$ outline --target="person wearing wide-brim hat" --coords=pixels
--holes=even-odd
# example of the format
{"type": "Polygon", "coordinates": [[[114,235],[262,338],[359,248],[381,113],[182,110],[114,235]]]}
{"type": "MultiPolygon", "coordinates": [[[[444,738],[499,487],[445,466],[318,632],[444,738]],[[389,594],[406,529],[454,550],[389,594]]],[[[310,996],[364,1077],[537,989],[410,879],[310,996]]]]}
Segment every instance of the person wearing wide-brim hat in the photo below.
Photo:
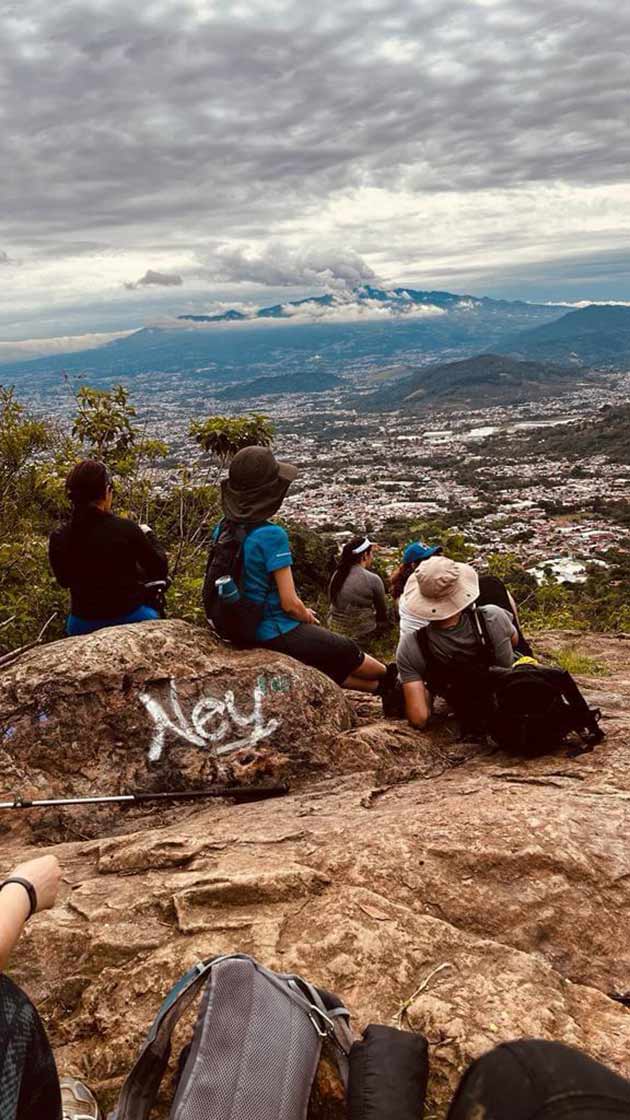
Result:
{"type": "MultiPolygon", "coordinates": [[[[402,685],[406,714],[410,723],[419,729],[424,727],[431,713],[432,694],[449,695],[449,669],[461,675],[468,665],[473,669],[479,662],[479,643],[468,608],[474,604],[480,593],[478,573],[469,565],[456,562],[444,556],[436,555],[420,565],[407,582],[401,600],[406,610],[429,623],[426,629],[401,635],[396,657],[399,675],[402,685]]],[[[518,641],[518,634],[510,614],[500,606],[488,605],[478,608],[491,646],[490,651],[494,665],[510,668],[514,661],[514,649],[518,641]]]]}
{"type": "Polygon", "coordinates": [[[407,610],[401,598],[408,580],[417,568],[433,556],[442,553],[442,547],[438,545],[429,545],[419,540],[411,542],[405,547],[402,558],[402,562],[391,575],[389,580],[390,592],[397,607],[401,634],[412,632],[417,630],[428,624],[429,619],[423,619],[407,610]]]}
{"type": "Polygon", "coordinates": [[[315,612],[305,605],[296,590],[292,570],[293,562],[289,538],[284,528],[269,520],[280,508],[291,483],[299,473],[295,465],[277,460],[269,448],[254,446],[242,449],[234,457],[230,465],[228,479],[222,483],[221,496],[225,519],[246,526],[247,532],[243,544],[243,564],[242,587],[244,597],[263,606],[263,616],[256,629],[255,645],[289,655],[301,662],[317,668],[343,687],[380,694],[385,700],[396,687],[396,666],[388,667],[366,654],[354,640],[333,633],[321,626],[315,612]]]}

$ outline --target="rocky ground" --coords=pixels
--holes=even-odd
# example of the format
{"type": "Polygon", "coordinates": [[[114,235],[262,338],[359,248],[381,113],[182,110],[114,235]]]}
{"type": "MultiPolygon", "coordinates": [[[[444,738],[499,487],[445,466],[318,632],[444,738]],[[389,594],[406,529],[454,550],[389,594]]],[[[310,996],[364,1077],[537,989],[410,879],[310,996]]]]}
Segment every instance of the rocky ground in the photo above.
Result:
{"type": "MultiPolygon", "coordinates": [[[[12,964],[12,975],[30,991],[49,1026],[60,1066],[88,1079],[109,1106],[166,988],[197,958],[236,950],[251,953],[271,967],[300,972],[346,998],[358,1030],[368,1022],[396,1023],[427,1035],[431,1049],[429,1116],[440,1116],[460,1073],[471,1059],[505,1038],[532,1034],[572,1042],[630,1076],[630,1011],[614,997],[630,992],[630,713],[630,639],[547,633],[537,645],[548,652],[573,644],[595,659],[603,673],[582,682],[590,699],[602,706],[607,739],[592,753],[570,758],[565,747],[542,759],[523,761],[483,746],[458,743],[450,720],[442,718],[423,736],[400,723],[380,721],[374,701],[348,702],[329,681],[283,657],[227,653],[186,623],[156,623],[59,643],[31,653],[3,674],[0,702],[0,773],[5,793],[51,793],[194,786],[218,778],[241,781],[290,777],[293,791],[284,799],[239,806],[226,801],[156,809],[3,813],[5,867],[35,851],[55,850],[65,870],[60,905],[30,922],[12,964]]],[[[322,1078],[312,1117],[342,1117],[341,1104],[332,1084],[322,1078]]]]}

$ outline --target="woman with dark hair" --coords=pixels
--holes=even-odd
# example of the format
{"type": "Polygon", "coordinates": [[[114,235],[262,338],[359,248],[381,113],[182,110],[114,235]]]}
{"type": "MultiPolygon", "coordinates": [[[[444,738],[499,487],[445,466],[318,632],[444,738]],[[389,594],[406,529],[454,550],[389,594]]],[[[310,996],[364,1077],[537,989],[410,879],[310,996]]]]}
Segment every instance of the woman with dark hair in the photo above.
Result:
{"type": "Polygon", "coordinates": [[[285,529],[270,520],[279,510],[291,483],[297,476],[297,468],[288,463],[279,462],[268,448],[255,446],[242,449],[234,456],[229,469],[229,477],[222,483],[221,496],[225,520],[215,529],[215,541],[219,540],[222,528],[228,522],[243,532],[241,590],[244,599],[258,606],[262,614],[256,628],[255,645],[288,655],[305,664],[315,667],[343,687],[381,695],[385,707],[389,696],[396,688],[396,665],[387,667],[365,653],[354,640],[331,632],[320,625],[317,616],[300,598],[293,579],[290,542],[285,529]]]}
{"type": "Polygon", "coordinates": [[[388,612],[383,581],[376,573],[370,571],[373,559],[373,544],[367,536],[355,537],[344,546],[338,563],[329,585],[329,596],[330,608],[328,618],[329,627],[333,632],[360,640],[373,636],[376,631],[388,624],[388,612]]]}
{"type": "Polygon", "coordinates": [[[142,526],[112,513],[113,483],[107,467],[99,461],[85,460],[72,469],[66,480],[66,491],[72,504],[71,520],[51,534],[49,542],[49,560],[57,582],[71,591],[71,605],[66,627],[68,636],[82,635],[106,627],[157,619],[158,612],[145,604],[145,581],[166,580],[168,572],[167,557],[148,526],[142,526]]]}

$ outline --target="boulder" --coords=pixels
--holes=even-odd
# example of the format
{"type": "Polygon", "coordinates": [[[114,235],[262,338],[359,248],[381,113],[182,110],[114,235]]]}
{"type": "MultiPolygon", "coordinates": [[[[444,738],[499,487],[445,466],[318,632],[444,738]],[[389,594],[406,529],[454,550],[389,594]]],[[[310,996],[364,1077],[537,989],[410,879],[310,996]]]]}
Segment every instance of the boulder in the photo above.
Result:
{"type": "MultiPolygon", "coordinates": [[[[263,778],[279,780],[329,767],[338,735],[353,725],[353,714],[341,692],[329,679],[284,656],[259,650],[236,651],[216,641],[210,633],[180,621],[156,622],[102,630],[90,636],[59,641],[32,651],[2,673],[0,701],[0,786],[7,795],[16,792],[32,798],[86,796],[96,794],[196,789],[215,782],[251,783],[263,778]]],[[[105,817],[91,809],[73,820],[84,836],[103,829],[105,817]]]]}
{"type": "MultiPolygon", "coordinates": [[[[402,724],[376,720],[374,702],[359,699],[355,727],[333,685],[330,693],[339,714],[298,713],[304,725],[321,718],[311,750],[315,765],[285,799],[240,806],[212,802],[169,817],[155,813],[127,822],[127,832],[65,843],[55,848],[65,871],[59,906],[29,923],[15,956],[11,973],[30,990],[50,1029],[60,1066],[90,1081],[108,1107],[168,986],[196,959],[229,951],[247,951],[274,968],[295,970],[345,997],[359,1030],[369,1022],[395,1023],[424,1033],[430,1042],[431,1072],[428,1114],[440,1117],[466,1064],[499,1041],[525,1035],[554,1038],[580,1047],[630,1077],[630,1011],[616,998],[630,992],[630,848],[630,643],[610,638],[545,636],[547,649],[571,641],[597,659],[603,672],[583,684],[604,710],[607,738],[593,753],[570,759],[564,747],[541,759],[523,761],[492,749],[456,742],[450,721],[442,720],[429,734],[415,735],[402,724]]],[[[342,1120],[340,1087],[325,1068],[314,1097],[310,1120],[342,1120]]],[[[7,864],[32,853],[16,835],[5,844],[7,864]]],[[[302,697],[330,687],[316,674],[303,670],[302,697]]]]}

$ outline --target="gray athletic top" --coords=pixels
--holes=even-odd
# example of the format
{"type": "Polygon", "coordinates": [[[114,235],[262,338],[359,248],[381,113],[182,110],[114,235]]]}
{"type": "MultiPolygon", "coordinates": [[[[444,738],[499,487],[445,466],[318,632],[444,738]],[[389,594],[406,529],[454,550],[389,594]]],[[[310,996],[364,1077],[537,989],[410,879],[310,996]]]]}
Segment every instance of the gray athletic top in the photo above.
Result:
{"type": "MultiPolygon", "coordinates": [[[[471,662],[476,658],[478,646],[470,617],[464,612],[455,626],[445,629],[431,623],[428,630],[430,647],[437,660],[445,664],[454,653],[470,652],[471,662]]],[[[514,663],[514,651],[511,640],[516,631],[509,613],[499,607],[490,605],[478,608],[484,617],[488,634],[494,650],[494,664],[508,669],[514,663]]],[[[424,680],[426,667],[416,633],[402,634],[397,650],[396,658],[399,676],[403,684],[424,680]]]]}
{"type": "Polygon", "coordinates": [[[330,628],[337,633],[345,634],[356,639],[369,636],[375,630],[377,624],[388,621],[388,614],[383,581],[378,575],[358,565],[353,565],[334,603],[330,607],[328,619],[330,628]]]}
{"type": "Polygon", "coordinates": [[[346,578],[334,604],[334,609],[338,612],[368,608],[374,609],[378,621],[387,621],[387,608],[383,581],[378,575],[358,565],[354,565],[346,578]]]}

